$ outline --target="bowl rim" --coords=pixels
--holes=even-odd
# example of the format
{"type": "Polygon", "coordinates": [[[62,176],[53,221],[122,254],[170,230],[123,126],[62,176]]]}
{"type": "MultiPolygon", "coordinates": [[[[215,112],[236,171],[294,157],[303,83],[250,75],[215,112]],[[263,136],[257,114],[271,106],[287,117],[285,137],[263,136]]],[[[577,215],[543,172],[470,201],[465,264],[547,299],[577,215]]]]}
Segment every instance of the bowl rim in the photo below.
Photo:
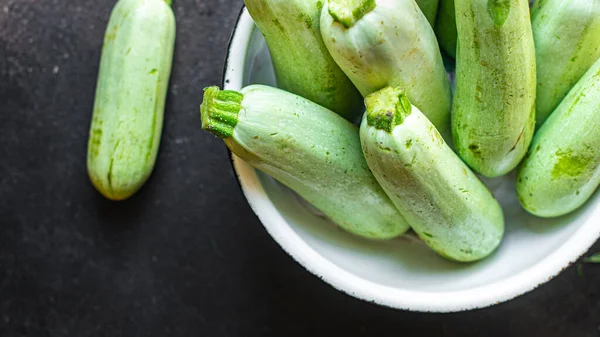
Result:
{"type": "MultiPolygon", "coordinates": [[[[480,309],[508,301],[531,291],[549,281],[576,261],[587,252],[600,236],[600,226],[594,225],[594,220],[600,219],[600,207],[596,207],[587,221],[583,224],[554,252],[530,267],[516,274],[498,281],[466,290],[443,292],[435,292],[406,290],[382,285],[366,280],[339,267],[318,253],[311,247],[291,228],[270,200],[259,180],[256,170],[229,151],[232,166],[241,189],[251,208],[269,234],[289,256],[310,272],[337,290],[359,299],[390,308],[412,311],[446,313],[480,309]]],[[[229,42],[223,73],[223,89],[239,90],[243,86],[244,67],[251,38],[256,27],[245,6],[243,6],[238,17],[229,42]]]]}

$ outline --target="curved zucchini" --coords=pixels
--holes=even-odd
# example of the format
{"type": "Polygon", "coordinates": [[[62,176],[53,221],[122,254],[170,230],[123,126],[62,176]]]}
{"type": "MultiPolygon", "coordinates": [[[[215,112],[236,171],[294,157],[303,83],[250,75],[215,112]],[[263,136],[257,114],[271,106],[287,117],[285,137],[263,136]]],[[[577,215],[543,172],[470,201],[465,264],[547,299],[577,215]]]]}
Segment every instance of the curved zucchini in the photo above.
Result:
{"type": "Polygon", "coordinates": [[[308,99],[329,109],[352,121],[359,115],[363,107],[362,97],[351,82],[330,56],[322,40],[319,27],[319,21],[323,0],[245,0],[245,4],[254,21],[264,36],[270,51],[278,86],[280,88],[308,99]]]}
{"type": "Polygon", "coordinates": [[[536,111],[537,126],[540,127],[546,119],[559,104],[569,91],[594,63],[600,56],[600,0],[537,0],[532,9],[532,27],[535,44],[537,61],[537,88],[536,111]]]}
{"type": "Polygon", "coordinates": [[[434,26],[436,18],[438,12],[439,0],[416,0],[417,3],[419,7],[429,22],[432,27],[434,26]]]}
{"type": "Polygon", "coordinates": [[[454,0],[440,0],[437,18],[435,22],[434,30],[439,43],[442,49],[450,56],[455,59],[456,58],[457,38],[457,34],[455,10],[454,0]]]}
{"type": "Polygon", "coordinates": [[[119,0],[112,12],[105,35],[101,59],[88,147],[87,162],[88,173],[93,184],[105,197],[115,200],[126,199],[135,193],[145,182],[153,170],[160,142],[163,123],[164,109],[171,69],[175,37],[175,19],[170,6],[170,0],[119,0]]]}
{"type": "Polygon", "coordinates": [[[363,151],[371,170],[383,188],[407,221],[423,241],[439,254],[453,260],[465,262],[480,260],[493,252],[501,242],[504,231],[504,221],[501,207],[486,187],[449,147],[428,119],[415,107],[411,104],[401,89],[388,87],[366,98],[367,112],[363,118],[360,133],[363,151]]]}
{"type": "Polygon", "coordinates": [[[347,231],[367,238],[380,239],[394,238],[410,228],[370,172],[361,151],[358,129],[354,125],[327,109],[296,95],[274,88],[258,85],[251,85],[239,91],[221,91],[216,87],[206,88],[201,110],[203,128],[221,137],[232,152],[254,167],[268,174],[293,190],[347,231]]]}
{"type": "Polygon", "coordinates": [[[449,81],[433,30],[414,0],[358,0],[351,2],[340,0],[328,0],[323,9],[321,17],[321,32],[326,45],[332,56],[365,97],[372,93],[389,85],[403,87],[411,100],[429,118],[443,135],[449,130],[450,123],[451,91],[449,81]]]}
{"type": "Polygon", "coordinates": [[[600,58],[574,87],[538,131],[535,136],[530,149],[530,153],[519,169],[516,188],[521,204],[528,212],[541,217],[557,217],[574,211],[588,200],[600,184],[600,58]]]}
{"type": "Polygon", "coordinates": [[[452,120],[452,128],[455,146],[459,155],[473,169],[485,176],[494,177],[503,175],[514,169],[525,155],[532,138],[535,124],[536,69],[534,46],[529,15],[529,5],[527,0],[455,0],[457,20],[458,40],[455,93],[452,120]]]}

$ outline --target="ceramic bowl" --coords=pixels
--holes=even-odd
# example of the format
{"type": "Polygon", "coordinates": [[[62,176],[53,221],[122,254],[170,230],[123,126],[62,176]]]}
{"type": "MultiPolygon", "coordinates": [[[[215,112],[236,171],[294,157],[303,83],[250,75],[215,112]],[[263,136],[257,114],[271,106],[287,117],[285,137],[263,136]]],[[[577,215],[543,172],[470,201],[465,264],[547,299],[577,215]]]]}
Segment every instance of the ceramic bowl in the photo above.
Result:
{"type": "MultiPolygon", "coordinates": [[[[357,298],[392,308],[431,312],[453,312],[485,307],[515,298],[550,280],[586,252],[600,235],[600,198],[598,193],[580,210],[570,215],[555,219],[540,219],[526,213],[520,206],[514,191],[514,176],[483,180],[503,206],[506,220],[506,233],[503,243],[493,255],[481,262],[469,264],[452,263],[438,256],[411,234],[384,242],[374,242],[348,234],[322,217],[291,191],[268,176],[254,169],[236,156],[232,156],[232,163],[243,191],[251,207],[274,240],[302,266],[335,288],[357,298]]],[[[256,27],[247,11],[243,8],[231,39],[225,70],[223,87],[235,90],[250,84],[276,85],[268,49],[262,35],[256,27]]]]}

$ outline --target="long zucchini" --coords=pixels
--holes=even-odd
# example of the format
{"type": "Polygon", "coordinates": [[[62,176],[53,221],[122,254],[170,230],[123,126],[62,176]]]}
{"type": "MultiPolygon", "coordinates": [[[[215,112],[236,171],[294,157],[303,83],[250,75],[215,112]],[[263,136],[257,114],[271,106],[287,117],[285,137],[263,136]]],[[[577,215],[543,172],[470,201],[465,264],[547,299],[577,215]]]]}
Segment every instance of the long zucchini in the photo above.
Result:
{"type": "Polygon", "coordinates": [[[319,27],[320,21],[321,9],[325,0],[245,0],[246,6],[255,23],[263,34],[270,52],[275,72],[278,87],[308,99],[333,111],[352,121],[359,115],[362,110],[363,104],[361,96],[352,83],[331,57],[328,52],[322,40],[319,27]]]}
{"type": "Polygon", "coordinates": [[[458,37],[455,92],[452,119],[452,129],[457,152],[468,165],[484,176],[493,177],[504,175],[515,168],[525,155],[533,135],[535,122],[536,72],[535,51],[529,13],[529,4],[527,0],[455,0],[458,37]]]}
{"type": "Polygon", "coordinates": [[[301,97],[282,90],[260,85],[251,85],[239,91],[222,91],[215,87],[206,88],[201,110],[203,128],[222,138],[231,151],[254,167],[268,174],[293,190],[343,228],[350,232],[367,238],[380,239],[394,238],[410,228],[370,172],[361,150],[358,129],[354,125],[327,109],[301,97]]]}
{"type": "Polygon", "coordinates": [[[412,105],[401,89],[388,87],[367,97],[366,102],[367,110],[360,129],[361,143],[368,165],[383,188],[407,221],[423,241],[439,254],[453,260],[464,262],[479,260],[491,254],[501,242],[504,231],[504,221],[501,207],[484,185],[450,148],[428,119],[417,108],[412,105]]]}
{"type": "Polygon", "coordinates": [[[170,0],[119,0],[114,8],[110,17],[104,40],[88,146],[87,163],[88,173],[93,184],[106,198],[120,200],[130,197],[143,185],[150,175],[154,167],[160,142],[163,123],[164,109],[171,69],[175,38],[175,19],[170,4],[170,0]]]}
{"type": "Polygon", "coordinates": [[[575,86],[537,132],[532,143],[529,154],[520,168],[517,180],[516,190],[523,207],[532,214],[542,217],[556,217],[572,212],[585,203],[591,196],[600,184],[600,58],[575,86]]]}

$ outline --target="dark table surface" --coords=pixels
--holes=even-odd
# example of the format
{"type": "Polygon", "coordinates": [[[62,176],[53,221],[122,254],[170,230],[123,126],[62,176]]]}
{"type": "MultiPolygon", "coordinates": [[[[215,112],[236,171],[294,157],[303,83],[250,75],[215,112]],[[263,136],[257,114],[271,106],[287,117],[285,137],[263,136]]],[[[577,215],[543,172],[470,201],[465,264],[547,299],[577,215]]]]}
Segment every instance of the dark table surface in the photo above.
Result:
{"type": "Polygon", "coordinates": [[[27,336],[214,336],[461,336],[504,336],[583,337],[600,336],[600,267],[585,265],[581,276],[574,265],[547,284],[515,300],[486,309],[456,314],[422,314],[386,309],[348,297],[311,275],[284,253],[268,235],[249,208],[237,184],[223,143],[200,129],[199,108],[203,87],[220,83],[228,39],[243,1],[239,0],[175,0],[174,9],[178,23],[177,45],[160,154],[152,178],[138,194],[126,202],[114,203],[104,200],[88,181],[85,165],[87,140],[103,33],[114,0],[0,0],[0,337],[27,336]]]}

